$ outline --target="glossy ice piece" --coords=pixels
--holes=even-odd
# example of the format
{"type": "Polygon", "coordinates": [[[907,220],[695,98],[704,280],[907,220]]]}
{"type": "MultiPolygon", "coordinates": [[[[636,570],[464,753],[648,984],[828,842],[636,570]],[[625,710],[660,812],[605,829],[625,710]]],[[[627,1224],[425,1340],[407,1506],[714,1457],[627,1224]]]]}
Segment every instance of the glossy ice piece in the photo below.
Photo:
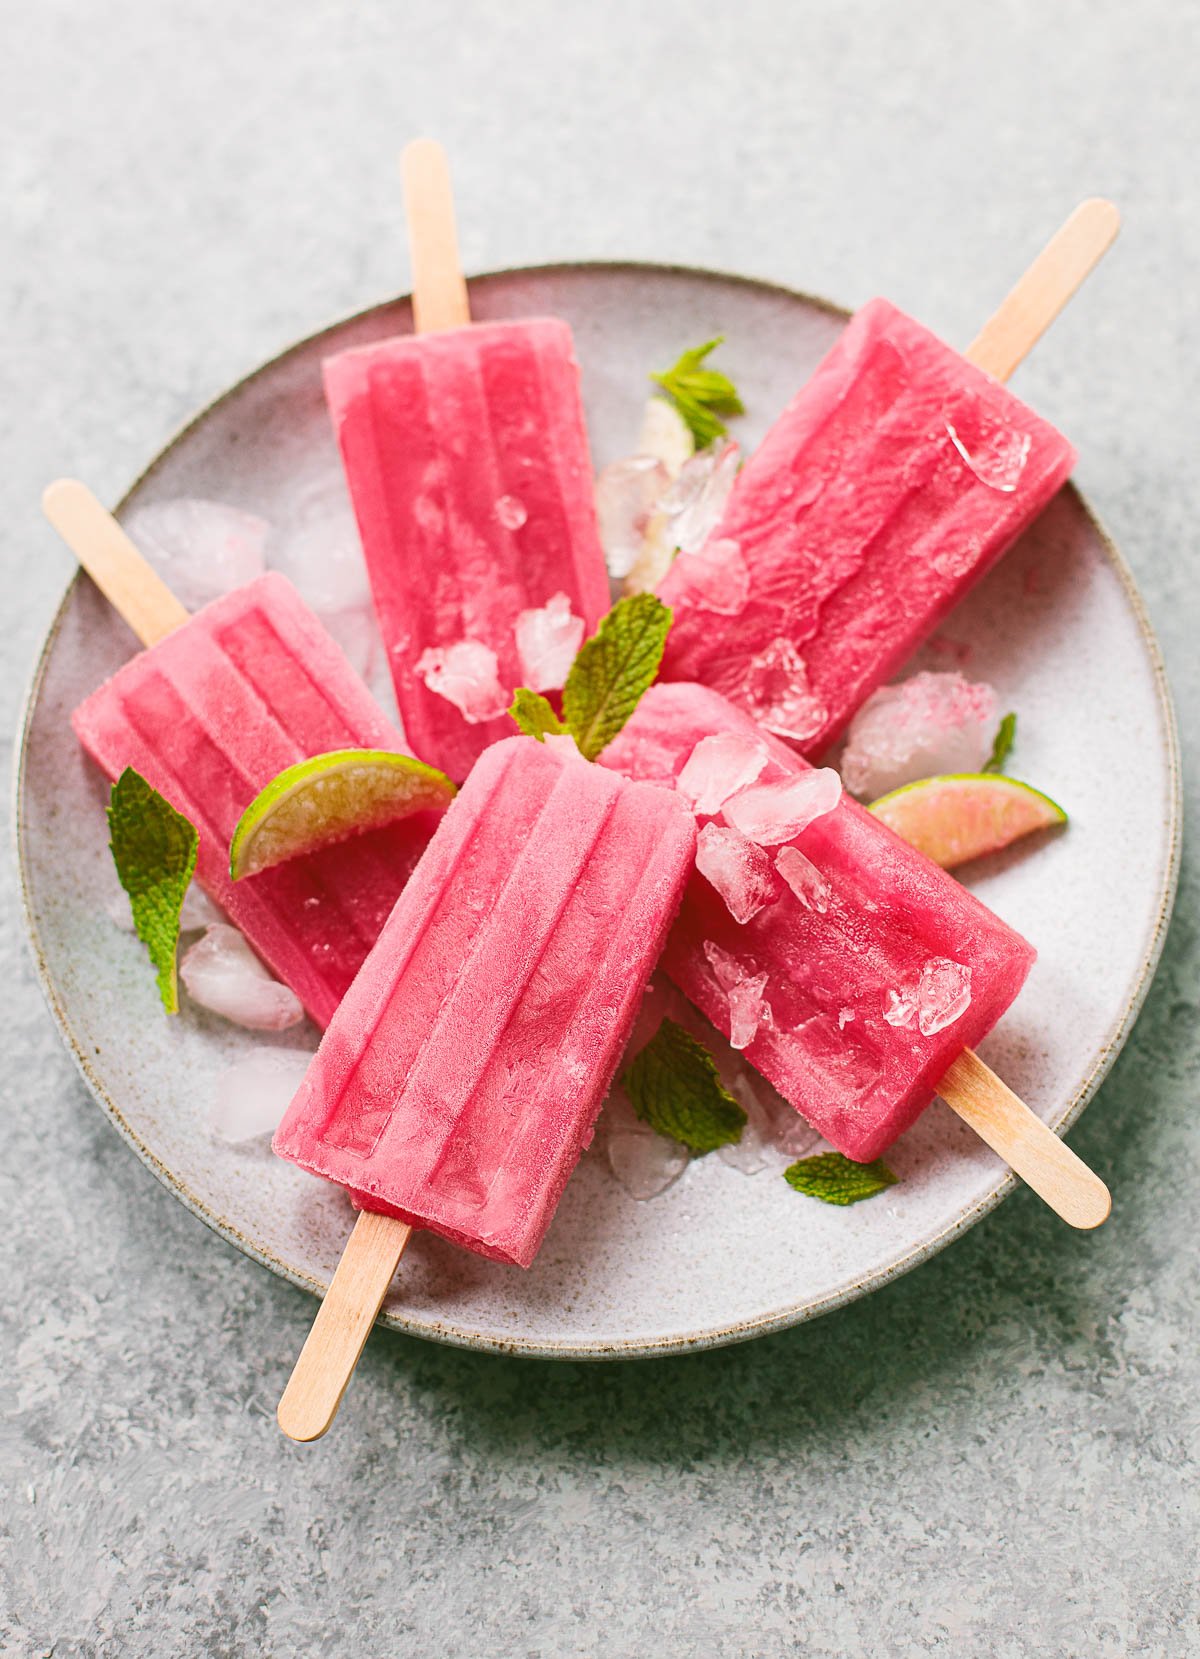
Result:
{"type": "MultiPolygon", "coordinates": [[[[806,863],[783,859],[777,898],[740,926],[703,875],[694,874],[663,956],[663,969],[726,1036],[735,1020],[745,1035],[746,988],[765,976],[762,1009],[746,1057],[837,1148],[855,1159],[871,1160],[916,1119],[932,1097],[937,1082],[960,1051],[979,1042],[1014,1000],[1035,958],[1033,948],[948,875],[908,846],[845,794],[835,809],[814,820],[789,843],[806,863]]],[[[677,682],[651,688],[622,734],[603,752],[602,763],[648,781],[671,784],[700,740],[717,732],[760,735],[748,716],[708,688],[677,682]]],[[[777,739],[767,738],[770,758],[755,787],[805,773],[808,764],[777,739]]]]}
{"type": "Polygon", "coordinates": [[[324,366],[326,391],[350,487],[404,727],[415,753],[461,780],[483,748],[514,730],[505,714],[467,721],[456,705],[433,690],[417,666],[427,652],[447,651],[465,641],[488,648],[496,657],[499,685],[508,693],[525,682],[514,631],[519,617],[563,594],[590,634],[609,605],[608,578],[597,529],[591,468],[570,329],[556,318],[479,324],[457,330],[391,339],[335,355],[324,366]]]}
{"type": "Polygon", "coordinates": [[[1005,389],[884,300],[865,306],[774,425],[738,477],[714,538],[736,543],[750,579],[745,603],[718,624],[685,558],[677,557],[657,591],[675,612],[662,672],[666,679],[699,681],[725,694],[808,755],[820,754],[875,688],[893,676],[915,648],[1030,523],[1069,475],[1075,456],[1068,441],[1005,389]]]}
{"type": "Polygon", "coordinates": [[[627,783],[611,772],[526,737],[495,744],[475,765],[332,1024],[274,1142],[279,1154],[348,1188],[364,1207],[386,1210],[496,1259],[528,1267],[591,1130],[692,866],[695,837],[692,817],[674,792],[627,783]]]}
{"type": "Polygon", "coordinates": [[[159,644],[134,658],[74,711],[73,725],[86,750],[112,779],[131,765],[196,826],[200,834],[197,872],[200,882],[278,978],[291,988],[317,1023],[325,1025],[370,949],[436,824],[428,812],[234,883],[228,876],[229,843],[242,811],[277,773],[301,759],[345,747],[404,749],[403,740],[286,578],[273,572],[206,607],[159,644]]]}

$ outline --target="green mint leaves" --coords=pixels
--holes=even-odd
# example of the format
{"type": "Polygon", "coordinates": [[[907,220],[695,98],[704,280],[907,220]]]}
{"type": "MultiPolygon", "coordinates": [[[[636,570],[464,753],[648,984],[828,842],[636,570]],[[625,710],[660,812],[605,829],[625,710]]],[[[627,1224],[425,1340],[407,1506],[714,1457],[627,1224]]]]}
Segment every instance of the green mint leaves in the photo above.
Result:
{"type": "Polygon", "coordinates": [[[567,733],[567,728],[559,719],[548,700],[541,694],[523,687],[517,689],[508,712],[522,732],[543,742],[546,735],[561,735],[567,733]]]}
{"type": "MultiPolygon", "coordinates": [[[[596,633],[583,644],[567,676],[563,693],[564,723],[584,757],[593,761],[618,734],[632,715],[642,695],[656,679],[673,613],[651,593],[641,593],[619,600],[601,621],[596,633]]],[[[519,691],[513,707],[514,716],[522,696],[519,691]]]]}
{"type": "Polygon", "coordinates": [[[747,1116],[721,1082],[711,1054],[675,1021],[664,1019],[657,1033],[626,1068],[620,1079],[639,1118],[659,1133],[679,1142],[699,1156],[740,1140],[747,1116]]]}
{"type": "Polygon", "coordinates": [[[982,767],[983,773],[1001,773],[1014,744],[1016,731],[1017,719],[1015,712],[1009,712],[1003,717],[994,740],[991,754],[982,767]]]}
{"type": "Polygon", "coordinates": [[[697,348],[683,353],[673,367],[662,373],[652,373],[649,378],[668,393],[693,434],[698,449],[703,448],[725,433],[727,429],[720,416],[744,414],[744,407],[735,385],[727,375],[704,366],[706,360],[725,337],[718,336],[697,348]]]}
{"type": "Polygon", "coordinates": [[[879,1160],[865,1164],[856,1163],[837,1152],[828,1152],[799,1160],[784,1170],[784,1178],[795,1191],[831,1204],[846,1206],[873,1196],[898,1182],[898,1178],[879,1160]]]}
{"type": "Polygon", "coordinates": [[[168,1014],[178,1012],[176,957],[181,907],[196,864],[199,837],[193,824],[179,813],[135,770],[127,767],[112,787],[107,811],[111,849],[119,878],[128,895],[136,932],[147,948],[156,972],[161,999],[168,1014]]]}

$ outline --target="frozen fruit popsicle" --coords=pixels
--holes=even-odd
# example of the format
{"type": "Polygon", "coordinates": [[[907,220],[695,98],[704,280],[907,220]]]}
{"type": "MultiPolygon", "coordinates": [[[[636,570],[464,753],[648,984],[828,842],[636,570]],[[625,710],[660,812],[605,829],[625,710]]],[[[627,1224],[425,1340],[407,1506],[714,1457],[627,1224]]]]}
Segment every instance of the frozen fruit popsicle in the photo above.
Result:
{"type": "Polygon", "coordinates": [[[325,387],[364,547],[376,608],[407,736],[418,753],[460,780],[485,746],[512,731],[505,712],[518,685],[544,691],[560,687],[575,650],[609,606],[608,580],[594,510],[592,473],[570,328],[557,318],[469,324],[465,286],[456,275],[452,210],[444,158],[438,147],[420,143],[405,153],[419,335],[389,339],[334,355],[325,364],[325,387]]]}
{"type": "Polygon", "coordinates": [[[663,669],[663,678],[698,681],[720,691],[809,756],[826,749],[870,693],[887,680],[1042,510],[1070,473],[1076,454],[1068,441],[1000,384],[1116,235],[1117,214],[1108,202],[1085,203],[1060,232],[964,358],[884,299],[862,308],[743,469],[703,560],[680,553],[657,590],[675,613],[663,669]],[[712,610],[712,558],[719,553],[723,566],[736,571],[740,610],[712,610]]]}
{"type": "Polygon", "coordinates": [[[638,783],[528,738],[512,738],[489,748],[448,810],[375,947],[331,1023],[273,1145],[279,1154],[347,1188],[364,1210],[279,1410],[281,1426],[295,1438],[311,1438],[327,1426],[341,1391],[327,1384],[330,1364],[343,1387],[412,1227],[430,1228],[485,1256],[529,1267],[591,1129],[689,874],[696,839],[691,815],[673,792],[638,783]],[[358,1320],[354,1341],[344,1338],[349,1309],[358,1320]]]}
{"type": "Polygon", "coordinates": [[[318,1024],[326,1024],[377,936],[436,824],[429,811],[234,884],[228,872],[229,843],[242,811],[278,772],[300,760],[343,747],[403,749],[401,739],[328,634],[284,577],[270,573],[187,617],[112,520],[80,484],[61,483],[47,493],[47,511],[83,560],[98,542],[106,545],[132,599],[121,610],[146,638],[158,639],[80,705],[72,720],[84,748],[112,779],[132,765],[199,830],[197,877],[278,977],[292,989],[318,1024]],[[136,612],[147,594],[160,600],[159,613],[136,612]]]}
{"type": "Polygon", "coordinates": [[[391,1212],[495,1259],[529,1267],[599,1108],[689,872],[695,836],[691,816],[675,793],[637,783],[526,738],[511,738],[491,747],[472,770],[334,1019],[274,1142],[278,1153],[352,1190],[362,1205],[391,1212]]]}
{"type": "MultiPolygon", "coordinates": [[[[663,956],[663,968],[697,1006],[834,1146],[855,1160],[871,1161],[914,1121],[937,1091],[961,1111],[963,1095],[992,1074],[969,1051],[1011,1006],[1034,960],[1034,949],[956,881],[902,841],[849,797],[823,787],[827,778],[709,688],[681,682],[652,687],[601,761],[633,777],[677,787],[707,810],[699,839],[698,864],[663,956]],[[811,813],[805,828],[787,833],[811,813]]],[[[1044,1196],[1044,1161],[1079,1178],[1083,1191],[1076,1225],[1096,1225],[1108,1211],[1104,1186],[1001,1084],[1004,1095],[995,1111],[1016,1129],[999,1144],[977,1112],[967,1120],[1044,1196]]]]}

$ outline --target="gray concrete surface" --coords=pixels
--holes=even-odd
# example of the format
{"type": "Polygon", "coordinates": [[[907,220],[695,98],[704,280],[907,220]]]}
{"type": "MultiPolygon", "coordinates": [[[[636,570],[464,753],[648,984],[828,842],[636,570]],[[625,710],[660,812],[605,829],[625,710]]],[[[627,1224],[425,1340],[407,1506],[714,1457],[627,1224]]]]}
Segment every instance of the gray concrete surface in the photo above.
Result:
{"type": "MultiPolygon", "coordinates": [[[[4,1397],[0,1405],[0,1650],[9,1655],[802,1655],[1173,1656],[1200,1652],[1197,1540],[1197,874],[1190,859],[1161,972],[1131,1044],[1072,1139],[1117,1191],[1113,1221],[1095,1238],[1071,1237],[1025,1194],[906,1281],[815,1325],[744,1347],[678,1361],[594,1368],[505,1361],[378,1336],[336,1434],[310,1450],[283,1444],[271,1424],[277,1353],[298,1345],[313,1306],[203,1229],[120,1144],[84,1092],[41,1004],[12,908],[2,938],[7,1031],[0,1248],[4,1397]]],[[[1021,381],[1025,394],[1078,440],[1081,481],[1133,562],[1165,647],[1186,738],[1200,711],[1194,552],[1200,497],[1196,364],[1200,11],[1194,2],[916,0],[916,5],[513,0],[498,4],[49,0],[10,21],[0,65],[5,272],[1,696],[11,733],[24,679],[68,568],[36,510],[43,481],[71,469],[114,498],[185,413],[297,334],[407,282],[390,155],[412,133],[435,131],[454,152],[468,268],[606,254],[711,264],[780,279],[852,303],[884,291],[952,338],[966,339],[1041,234],[1083,193],[1110,193],[1126,210],[1123,243],[1021,381]]]]}

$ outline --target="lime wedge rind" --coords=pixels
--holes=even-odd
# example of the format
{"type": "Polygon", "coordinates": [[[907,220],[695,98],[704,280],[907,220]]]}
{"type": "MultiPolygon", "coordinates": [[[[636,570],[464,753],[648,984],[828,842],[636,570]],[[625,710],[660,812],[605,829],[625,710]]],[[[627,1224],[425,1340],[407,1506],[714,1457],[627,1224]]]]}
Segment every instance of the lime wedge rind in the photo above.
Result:
{"type": "Polygon", "coordinates": [[[242,813],[230,845],[230,876],[236,881],[291,859],[397,821],[423,810],[442,810],[456,794],[455,786],[446,775],[408,755],[382,750],[345,749],[311,757],[286,769],[271,781],[242,813]]]}
{"type": "Polygon", "coordinates": [[[1067,813],[1055,800],[1033,786],[997,773],[941,774],[907,784],[873,802],[868,809],[908,842],[947,870],[1004,848],[1028,834],[1067,823],[1067,813]]]}

